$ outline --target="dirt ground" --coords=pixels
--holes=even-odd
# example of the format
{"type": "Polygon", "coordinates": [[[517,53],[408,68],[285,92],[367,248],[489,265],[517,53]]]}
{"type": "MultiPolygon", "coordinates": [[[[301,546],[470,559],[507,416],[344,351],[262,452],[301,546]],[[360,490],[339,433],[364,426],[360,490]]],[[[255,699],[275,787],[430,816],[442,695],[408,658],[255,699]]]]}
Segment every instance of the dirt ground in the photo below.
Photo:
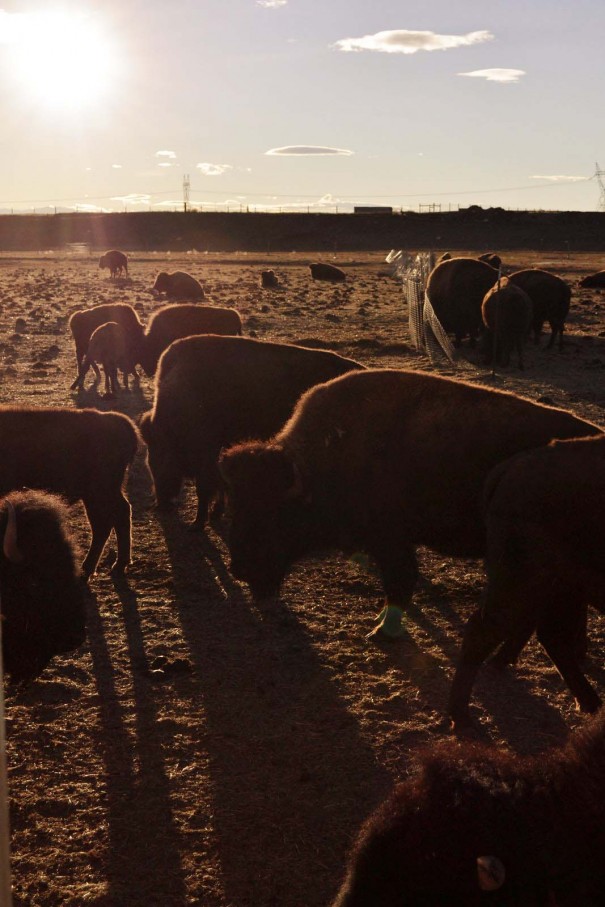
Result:
{"type": "MultiPolygon", "coordinates": [[[[461,630],[483,587],[482,565],[421,552],[422,578],[403,640],[382,646],[365,639],[382,604],[378,579],[357,562],[337,555],[300,564],[287,579],[280,601],[262,610],[228,573],[223,526],[195,535],[185,527],[193,512],[190,488],[185,490],[179,514],[158,518],[142,449],[129,476],[128,493],[133,506],[133,564],[126,582],[113,581],[104,565],[90,583],[87,643],[75,654],[55,659],[39,680],[22,691],[7,691],[7,727],[14,894],[18,907],[44,905],[258,907],[325,907],[341,880],[346,851],[362,819],[413,766],[416,751],[449,735],[444,708],[461,630]]],[[[80,395],[68,391],[75,374],[75,359],[67,322],[73,310],[104,302],[130,302],[144,322],[159,304],[148,291],[159,269],[186,269],[202,280],[211,302],[240,309],[246,336],[327,346],[372,366],[428,369],[553,402],[605,427],[605,295],[577,287],[578,278],[605,265],[599,254],[513,253],[504,257],[507,272],[530,265],[546,268],[571,281],[573,297],[563,353],[528,347],[524,372],[514,365],[492,377],[476,353],[463,346],[455,363],[433,363],[410,347],[402,283],[381,273],[386,252],[330,257],[348,272],[345,285],[311,282],[307,255],[130,255],[130,279],[111,281],[94,259],[49,255],[0,256],[0,403],[115,408],[135,418],[151,406],[153,387],[146,377],[111,404],[89,383],[80,395]],[[281,289],[261,290],[258,276],[265,266],[276,269],[281,289]]],[[[474,712],[484,738],[527,754],[555,745],[585,721],[551,663],[533,642],[517,668],[503,675],[484,670],[476,686],[474,712]]],[[[605,620],[591,614],[588,678],[605,690],[605,620]]],[[[89,531],[80,505],[74,507],[73,522],[83,548],[89,531]]]]}

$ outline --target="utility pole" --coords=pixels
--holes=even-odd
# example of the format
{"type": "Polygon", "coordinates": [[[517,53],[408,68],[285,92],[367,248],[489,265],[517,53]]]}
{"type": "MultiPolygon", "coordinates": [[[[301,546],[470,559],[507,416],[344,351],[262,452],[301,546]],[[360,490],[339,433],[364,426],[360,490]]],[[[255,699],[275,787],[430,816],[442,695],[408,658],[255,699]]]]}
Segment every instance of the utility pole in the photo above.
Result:
{"type": "Polygon", "coordinates": [[[188,208],[190,188],[190,181],[189,174],[185,174],[183,178],[183,208],[184,212],[187,212],[188,208]]]}
{"type": "Polygon", "coordinates": [[[597,180],[600,190],[600,196],[597,210],[601,212],[605,212],[605,170],[600,168],[597,161],[595,172],[593,176],[597,180]]]}

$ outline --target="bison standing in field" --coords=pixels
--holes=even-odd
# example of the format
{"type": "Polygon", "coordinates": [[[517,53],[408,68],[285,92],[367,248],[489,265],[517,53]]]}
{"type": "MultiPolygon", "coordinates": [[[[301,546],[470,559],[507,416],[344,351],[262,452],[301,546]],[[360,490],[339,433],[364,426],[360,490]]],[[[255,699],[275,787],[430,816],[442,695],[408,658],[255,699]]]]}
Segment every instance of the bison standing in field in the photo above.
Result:
{"type": "Polygon", "coordinates": [[[85,377],[90,367],[95,363],[101,363],[105,374],[105,399],[111,399],[115,398],[119,389],[118,380],[118,369],[122,371],[124,386],[128,391],[128,374],[132,364],[129,360],[127,339],[123,328],[117,322],[108,322],[96,328],[91,336],[87,352],[82,364],[80,373],[71,386],[71,390],[83,387],[85,377]]]}
{"type": "Polygon", "coordinates": [[[574,733],[565,746],[535,756],[523,757],[499,748],[451,740],[421,754],[419,770],[398,786],[364,823],[350,855],[347,876],[332,907],[539,907],[601,907],[605,902],[605,771],[605,715],[603,711],[586,727],[574,733]]]}
{"type": "Polygon", "coordinates": [[[76,564],[76,548],[70,532],[67,510],[63,501],[55,495],[27,490],[9,493],[0,502],[0,537],[2,544],[0,555],[0,605],[2,621],[2,648],[4,667],[14,682],[24,682],[37,678],[55,655],[72,651],[81,645],[85,638],[85,602],[83,586],[76,564]]]}
{"type": "Polygon", "coordinates": [[[565,281],[552,273],[539,269],[531,268],[512,273],[508,278],[509,282],[523,290],[532,299],[533,313],[531,326],[534,336],[534,342],[538,344],[545,320],[549,323],[551,330],[551,336],[548,345],[549,350],[553,346],[558,335],[559,338],[559,349],[562,349],[564,325],[570,308],[571,289],[565,281]]]}
{"type": "Polygon", "coordinates": [[[174,342],[161,357],[157,375],[153,410],[142,417],[140,428],[148,447],[149,462],[159,507],[168,507],[179,493],[184,477],[195,478],[198,501],[196,525],[202,527],[206,522],[209,505],[220,487],[217,459],[222,448],[245,438],[268,438],[287,419],[300,395],[313,385],[362,366],[335,353],[243,338],[211,335],[192,337],[174,342]]]}
{"type": "Polygon", "coordinates": [[[488,588],[482,607],[468,621],[450,697],[449,712],[458,728],[470,723],[468,704],[475,677],[483,661],[510,635],[524,641],[536,628],[539,640],[563,677],[582,710],[595,712],[601,701],[580,669],[574,647],[575,640],[583,628],[587,604],[592,604],[605,613],[605,436],[552,442],[549,446],[521,453],[496,467],[487,479],[485,498],[488,588]]]}
{"type": "Polygon", "coordinates": [[[131,561],[131,507],[122,490],[127,468],[134,458],[138,444],[137,428],[127,416],[115,412],[103,413],[93,410],[75,410],[64,408],[19,408],[0,405],[0,495],[24,487],[46,490],[64,495],[70,501],[82,500],[92,531],[92,541],[82,566],[82,573],[87,577],[95,572],[100,556],[111,531],[115,530],[117,545],[117,557],[112,572],[122,573],[131,561]]]}
{"type": "Polygon", "coordinates": [[[498,254],[491,252],[487,252],[489,253],[484,253],[478,256],[478,260],[482,261],[487,263],[496,269],[500,269],[502,264],[502,259],[498,254]]]}
{"type": "Polygon", "coordinates": [[[279,280],[273,269],[268,269],[261,272],[261,287],[270,289],[273,288],[277,288],[279,285],[279,280]]]}
{"type": "Polygon", "coordinates": [[[579,281],[579,286],[583,288],[588,288],[605,289],[605,270],[602,270],[586,276],[579,281]]]}
{"type": "Polygon", "coordinates": [[[124,273],[128,276],[128,260],[126,254],[118,250],[110,250],[100,257],[99,264],[99,269],[109,269],[111,278],[116,278],[124,273]]]}
{"type": "Polygon", "coordinates": [[[421,544],[451,557],[481,557],[485,552],[485,532],[482,510],[482,489],[488,473],[497,464],[516,453],[560,438],[599,434],[599,428],[564,411],[531,402],[517,396],[417,371],[374,369],[344,375],[308,391],[299,401],[290,420],[271,440],[246,442],[224,452],[219,463],[231,507],[230,551],[232,575],[248,583],[256,600],[275,595],[294,562],[309,553],[325,550],[364,551],[375,559],[382,579],[387,606],[377,631],[388,636],[400,635],[402,611],[409,606],[418,576],[415,548],[421,544]]]}
{"type": "Polygon", "coordinates": [[[426,289],[428,297],[438,319],[446,332],[455,335],[455,345],[460,346],[463,338],[468,335],[474,347],[482,327],[481,305],[485,295],[498,279],[498,270],[486,263],[473,258],[459,257],[438,263],[429,276],[426,289]]]}
{"type": "MultiPolygon", "coordinates": [[[[80,379],[83,362],[86,356],[92,334],[100,326],[108,322],[115,322],[122,328],[126,342],[127,352],[125,365],[127,369],[125,379],[130,372],[136,376],[136,363],[140,361],[144,332],[144,328],[140,321],[136,312],[130,305],[122,303],[103,304],[87,309],[74,312],[69,319],[69,325],[74,339],[75,345],[78,375],[72,386],[72,390],[81,384],[80,379]]],[[[98,366],[94,360],[90,363],[95,373],[96,379],[100,380],[101,376],[98,366]]]]}
{"type": "Polygon", "coordinates": [[[346,279],[346,275],[343,270],[331,264],[319,262],[309,264],[312,280],[320,280],[334,282],[344,282],[346,279]]]}
{"type": "Polygon", "coordinates": [[[242,335],[241,317],[238,310],[205,305],[187,304],[174,304],[159,309],[151,317],[144,335],[143,350],[140,361],[147,375],[151,376],[155,373],[161,353],[175,340],[198,334],[242,335]]]}
{"type": "Polygon", "coordinates": [[[200,282],[187,272],[176,271],[171,273],[165,272],[160,272],[156,278],[152,290],[155,296],[163,293],[169,298],[189,300],[199,300],[205,298],[205,292],[200,282]]]}
{"type": "Polygon", "coordinates": [[[484,338],[488,360],[507,368],[513,349],[517,353],[519,368],[523,368],[523,350],[530,327],[533,310],[532,302],[528,295],[519,287],[502,277],[485,295],[482,305],[482,319],[486,330],[484,338]]]}

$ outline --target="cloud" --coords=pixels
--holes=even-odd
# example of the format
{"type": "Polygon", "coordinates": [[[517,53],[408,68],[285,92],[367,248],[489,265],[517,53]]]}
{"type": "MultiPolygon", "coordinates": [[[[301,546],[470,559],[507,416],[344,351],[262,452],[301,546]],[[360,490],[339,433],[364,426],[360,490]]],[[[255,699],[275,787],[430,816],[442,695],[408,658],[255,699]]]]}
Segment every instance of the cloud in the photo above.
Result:
{"type": "Polygon", "coordinates": [[[534,179],[549,180],[555,182],[572,182],[585,181],[590,178],[584,176],[564,175],[533,175],[529,178],[534,179]]]}
{"type": "Polygon", "coordinates": [[[414,54],[422,50],[426,51],[443,50],[483,43],[493,39],[494,35],[487,30],[472,32],[462,35],[442,35],[429,31],[414,31],[401,29],[397,30],[381,31],[374,34],[356,38],[347,38],[337,41],[332,47],[345,52],[374,51],[386,53],[414,54]]]}
{"type": "Polygon", "coordinates": [[[155,157],[163,157],[171,159],[176,159],[177,156],[175,152],[170,150],[160,150],[155,152],[155,157]]]}
{"type": "Polygon", "coordinates": [[[264,8],[272,9],[276,9],[287,5],[287,0],[256,0],[257,4],[258,5],[264,8]]]}
{"type": "Polygon", "coordinates": [[[458,75],[479,78],[483,78],[489,81],[494,81],[502,83],[515,83],[519,81],[520,77],[526,74],[524,70],[505,68],[492,68],[468,72],[458,73],[458,75]]]}
{"type": "Polygon", "coordinates": [[[123,165],[114,163],[114,164],[111,165],[113,169],[122,169],[122,166],[123,165]]]}
{"type": "Polygon", "coordinates": [[[157,166],[165,168],[169,168],[173,167],[173,164],[169,162],[159,162],[157,166]]]}
{"type": "Polygon", "coordinates": [[[199,163],[195,166],[206,176],[217,176],[222,175],[226,172],[233,169],[232,165],[224,164],[216,164],[204,162],[203,163],[199,163]]]}
{"type": "Polygon", "coordinates": [[[117,201],[122,203],[125,205],[129,204],[134,205],[149,205],[151,200],[151,196],[147,194],[131,193],[123,196],[111,197],[111,201],[117,201]]]}
{"type": "Polygon", "coordinates": [[[302,145],[300,146],[287,146],[271,149],[265,152],[266,155],[279,156],[294,156],[317,155],[351,155],[355,153],[350,150],[330,147],[309,145],[302,145]]]}

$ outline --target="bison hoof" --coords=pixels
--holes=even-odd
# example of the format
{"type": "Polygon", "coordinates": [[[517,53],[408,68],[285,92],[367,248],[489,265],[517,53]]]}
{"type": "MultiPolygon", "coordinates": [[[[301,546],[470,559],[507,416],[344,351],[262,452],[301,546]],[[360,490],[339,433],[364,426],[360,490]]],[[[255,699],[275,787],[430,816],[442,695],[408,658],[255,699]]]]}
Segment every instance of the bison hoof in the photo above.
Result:
{"type": "Polygon", "coordinates": [[[400,607],[393,605],[386,605],[378,618],[380,622],[367,636],[367,638],[384,639],[391,641],[399,638],[405,633],[402,624],[403,611],[400,607]]]}

